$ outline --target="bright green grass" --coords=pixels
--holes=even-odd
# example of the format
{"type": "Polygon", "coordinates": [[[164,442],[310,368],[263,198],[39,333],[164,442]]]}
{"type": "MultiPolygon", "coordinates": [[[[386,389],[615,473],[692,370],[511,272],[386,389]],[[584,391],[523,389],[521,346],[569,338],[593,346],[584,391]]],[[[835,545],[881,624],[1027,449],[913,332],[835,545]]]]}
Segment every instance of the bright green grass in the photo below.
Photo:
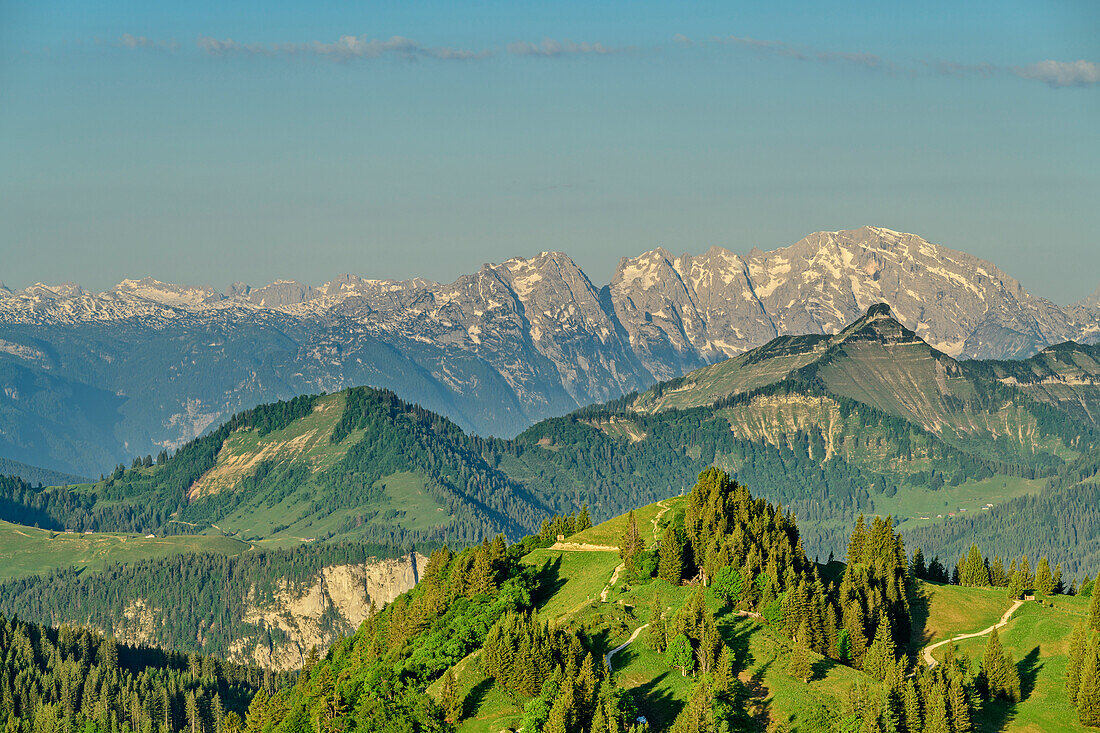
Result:
{"type": "MultiPolygon", "coordinates": [[[[584,543],[617,547],[627,527],[628,515],[624,514],[566,538],[568,542],[584,543]]],[[[654,543],[653,520],[662,509],[656,502],[634,510],[639,532],[647,547],[651,547],[654,543]]],[[[662,501],[670,509],[663,514],[658,525],[658,537],[665,524],[672,519],[677,509],[686,505],[687,496],[674,496],[662,501]]]]}
{"type": "MultiPolygon", "coordinates": [[[[1042,605],[1031,602],[1025,603],[998,633],[1005,648],[1012,653],[1021,674],[1025,698],[1015,705],[999,702],[990,703],[976,722],[978,731],[1047,732],[1088,730],[1077,722],[1076,712],[1068,703],[1064,685],[1064,676],[1070,637],[1074,626],[1087,618],[1089,599],[1058,596],[1053,596],[1042,605]]],[[[959,641],[959,648],[979,663],[986,645],[987,637],[959,641]]]]}
{"type": "MultiPolygon", "coordinates": [[[[999,621],[1012,604],[1003,588],[973,588],[949,585],[943,585],[918,581],[918,600],[911,608],[914,621],[911,651],[915,656],[922,647],[955,635],[980,631],[999,621]]],[[[934,657],[941,659],[945,648],[941,647],[933,652],[934,657]]]]}
{"type": "MultiPolygon", "coordinates": [[[[345,511],[318,515],[311,505],[311,493],[302,491],[294,493],[275,505],[271,506],[254,501],[239,507],[230,515],[218,521],[217,526],[220,530],[253,539],[276,540],[285,545],[326,537],[331,533],[353,536],[356,532],[343,530],[341,526],[347,516],[361,513],[363,508],[352,508],[345,511]]],[[[400,472],[383,477],[374,486],[383,490],[382,496],[370,504],[370,509],[378,513],[368,524],[396,524],[406,528],[418,530],[450,525],[454,518],[428,493],[426,479],[417,472],[400,472]]]]}
{"type": "Polygon", "coordinates": [[[249,549],[249,544],[232,538],[208,535],[179,535],[151,538],[140,535],[108,533],[91,534],[56,532],[23,526],[0,521],[0,580],[49,572],[56,569],[71,567],[88,568],[98,571],[110,563],[128,562],[186,552],[213,552],[236,555],[249,549]]]}
{"type": "Polygon", "coordinates": [[[997,475],[980,481],[968,481],[958,486],[946,486],[934,491],[925,488],[909,487],[899,491],[894,497],[878,496],[874,498],[875,513],[882,515],[891,515],[900,522],[899,529],[903,531],[917,527],[950,520],[947,515],[953,511],[962,516],[984,513],[983,506],[988,503],[999,504],[1022,495],[1038,493],[1047,483],[1046,479],[1034,479],[997,475]]]}
{"type": "MultiPolygon", "coordinates": [[[[460,696],[465,698],[463,719],[455,729],[461,733],[480,733],[484,731],[498,731],[511,729],[518,725],[523,714],[522,700],[495,684],[480,668],[480,650],[472,653],[456,663],[453,669],[460,696]]],[[[442,686],[442,677],[427,687],[428,694],[438,701],[442,686]]]]}
{"type": "Polygon", "coordinates": [[[789,730],[808,733],[827,729],[828,722],[837,711],[843,709],[843,700],[848,689],[856,681],[868,682],[869,678],[859,671],[813,654],[813,675],[808,683],[790,676],[787,672],[791,650],[790,642],[774,633],[760,622],[751,619],[735,618],[722,630],[735,651],[741,649],[748,662],[740,677],[757,699],[759,718],[785,723],[789,730]]]}
{"type": "Polygon", "coordinates": [[[547,590],[533,599],[540,614],[550,619],[565,619],[576,613],[587,603],[599,600],[601,591],[609,581],[615,569],[621,562],[617,553],[605,551],[560,551],[544,548],[534,550],[523,558],[523,563],[540,569],[540,585],[547,590]]]}

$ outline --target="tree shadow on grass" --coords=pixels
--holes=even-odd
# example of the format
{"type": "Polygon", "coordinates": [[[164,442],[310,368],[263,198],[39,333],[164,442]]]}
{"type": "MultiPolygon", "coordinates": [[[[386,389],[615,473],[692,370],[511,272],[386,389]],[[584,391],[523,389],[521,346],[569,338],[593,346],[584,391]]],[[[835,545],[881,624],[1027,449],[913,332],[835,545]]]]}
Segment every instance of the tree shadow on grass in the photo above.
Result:
{"type": "MultiPolygon", "coordinates": [[[[1000,699],[992,699],[983,704],[977,722],[976,730],[983,731],[1000,731],[1005,729],[1016,716],[1017,703],[1000,699]]],[[[1039,661],[1039,647],[1036,646],[1016,664],[1021,684],[1021,700],[1026,700],[1034,690],[1038,674],[1043,666],[1039,661]]]]}
{"type": "Polygon", "coordinates": [[[842,665],[828,657],[824,657],[811,663],[811,674],[810,681],[824,679],[832,669],[842,665]]]}
{"type": "Polygon", "coordinates": [[[764,682],[767,673],[775,661],[770,660],[764,663],[752,676],[740,675],[741,687],[737,697],[738,708],[742,710],[747,718],[751,719],[759,730],[766,729],[772,717],[771,706],[769,700],[770,692],[764,682]]]}
{"type": "Polygon", "coordinates": [[[1016,664],[1021,684],[1021,699],[1026,700],[1031,694],[1035,687],[1038,675],[1043,666],[1039,661],[1040,648],[1036,646],[1016,664]]]}
{"type": "Polygon", "coordinates": [[[646,717],[651,729],[663,730],[669,728],[682,709],[685,703],[675,698],[667,688],[661,685],[672,672],[663,672],[651,681],[634,688],[631,692],[640,714],[646,717]]]}
{"type": "Polygon", "coordinates": [[[536,608],[540,608],[547,602],[566,584],[567,580],[561,576],[560,570],[562,562],[562,557],[559,553],[555,558],[546,560],[535,575],[535,584],[536,590],[532,594],[532,601],[536,608]]]}
{"type": "Polygon", "coordinates": [[[732,609],[726,607],[716,617],[719,623],[719,631],[725,643],[729,647],[735,669],[744,669],[752,662],[749,647],[750,638],[753,632],[757,630],[757,623],[747,618],[736,616],[732,609]]]}
{"type": "Polygon", "coordinates": [[[462,704],[463,714],[464,719],[474,716],[481,707],[487,694],[492,688],[494,684],[494,680],[490,677],[486,677],[471,688],[468,692],[462,704]]]}
{"type": "Polygon", "coordinates": [[[909,597],[911,624],[911,631],[908,652],[915,660],[919,654],[922,648],[932,640],[927,630],[927,624],[929,613],[929,598],[927,592],[916,588],[909,597]]]}

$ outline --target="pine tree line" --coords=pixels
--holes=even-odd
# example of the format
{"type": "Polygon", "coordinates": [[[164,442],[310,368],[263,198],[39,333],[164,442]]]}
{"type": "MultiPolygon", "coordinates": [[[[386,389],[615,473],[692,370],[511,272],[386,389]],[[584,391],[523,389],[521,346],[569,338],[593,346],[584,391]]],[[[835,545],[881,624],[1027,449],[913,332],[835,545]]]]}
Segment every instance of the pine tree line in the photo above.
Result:
{"type": "Polygon", "coordinates": [[[6,713],[6,733],[39,733],[81,730],[87,733],[240,733],[246,708],[255,691],[286,686],[287,676],[222,662],[214,657],[163,652],[145,647],[127,646],[93,632],[64,625],[54,629],[0,617],[0,709],[6,713]]]}

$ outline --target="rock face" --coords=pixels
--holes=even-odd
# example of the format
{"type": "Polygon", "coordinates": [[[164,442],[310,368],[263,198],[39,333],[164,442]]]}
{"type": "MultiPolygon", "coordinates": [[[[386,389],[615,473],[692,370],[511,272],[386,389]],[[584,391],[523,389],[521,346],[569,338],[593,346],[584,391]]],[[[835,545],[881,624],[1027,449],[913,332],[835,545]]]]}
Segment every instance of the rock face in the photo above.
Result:
{"type": "MultiPolygon", "coordinates": [[[[244,624],[255,632],[237,638],[230,646],[229,661],[256,664],[270,669],[287,670],[300,668],[311,648],[325,649],[341,636],[353,632],[375,609],[380,608],[414,586],[429,559],[417,553],[402,558],[379,560],[367,563],[324,567],[318,577],[295,583],[284,580],[276,588],[252,589],[246,600],[244,624]]],[[[142,598],[128,601],[116,628],[103,630],[129,643],[154,643],[156,627],[163,623],[160,617],[164,610],[149,607],[142,598]]]]}
{"type": "Polygon", "coordinates": [[[1055,342],[1100,339],[1100,295],[1065,308],[1028,294],[1019,283],[989,263],[913,236],[873,226],[849,231],[815,233],[789,247],[741,256],[717,247],[700,256],[673,256],[663,248],[622,260],[609,285],[599,288],[563,253],[550,253],[488,265],[447,285],[420,280],[384,281],[344,275],[318,288],[287,280],[257,289],[237,282],[223,295],[208,288],[172,285],[149,279],[125,281],[110,291],[93,295],[73,283],[0,292],[0,376],[18,375],[20,388],[0,394],[0,456],[76,473],[96,475],[115,461],[181,444],[237,410],[292,395],[364,384],[388,388],[481,434],[511,435],[542,418],[615,397],[754,348],[781,334],[833,334],[878,302],[888,303],[899,321],[935,347],[955,357],[1010,358],[1026,357],[1055,342]],[[66,419],[67,404],[80,412],[64,451],[39,439],[66,419]]]}

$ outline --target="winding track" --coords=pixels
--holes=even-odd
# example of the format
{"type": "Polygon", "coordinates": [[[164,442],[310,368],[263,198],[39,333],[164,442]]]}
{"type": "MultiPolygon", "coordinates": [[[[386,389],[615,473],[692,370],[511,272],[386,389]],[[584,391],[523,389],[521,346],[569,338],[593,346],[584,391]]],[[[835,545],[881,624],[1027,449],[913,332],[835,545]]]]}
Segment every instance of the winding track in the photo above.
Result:
{"type": "Polygon", "coordinates": [[[611,650],[604,657],[606,667],[610,672],[611,666],[611,660],[613,656],[625,648],[636,639],[643,629],[645,629],[650,624],[646,623],[638,627],[631,635],[626,642],[611,650]]]}
{"type": "Polygon", "coordinates": [[[925,647],[922,654],[925,662],[929,668],[933,667],[938,663],[933,657],[931,652],[935,649],[951,642],[988,635],[996,628],[1005,627],[1010,617],[1027,601],[1023,600],[1016,600],[1010,608],[1005,613],[999,622],[981,631],[967,634],[958,635],[925,647]]]}

